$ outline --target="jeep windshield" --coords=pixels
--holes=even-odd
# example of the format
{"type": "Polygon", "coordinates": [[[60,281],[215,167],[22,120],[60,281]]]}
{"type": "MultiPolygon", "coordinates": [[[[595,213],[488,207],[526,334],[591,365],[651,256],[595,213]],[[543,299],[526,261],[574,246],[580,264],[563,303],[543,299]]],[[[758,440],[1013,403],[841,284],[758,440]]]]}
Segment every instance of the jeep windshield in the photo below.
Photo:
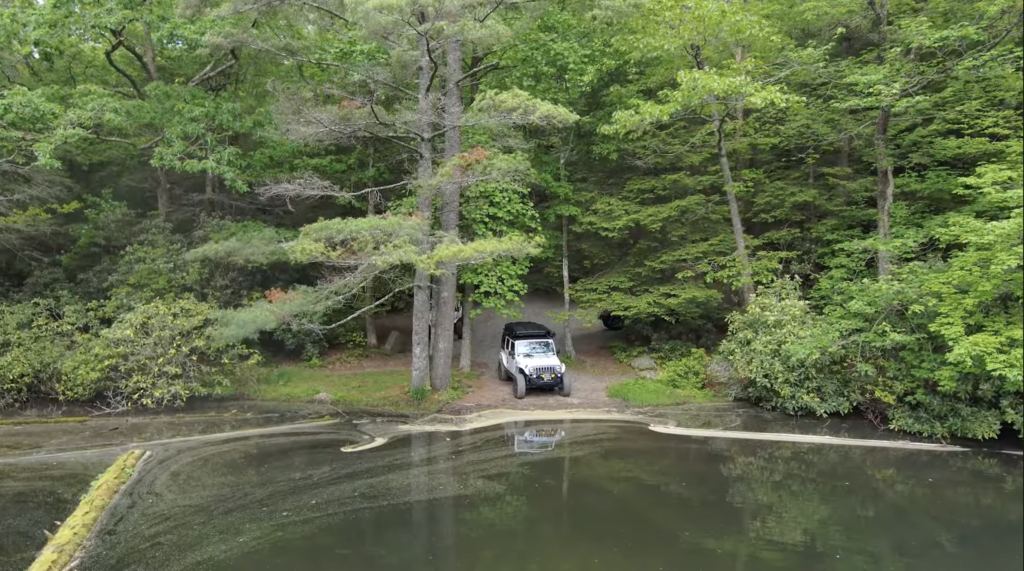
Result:
{"type": "Polygon", "coordinates": [[[529,356],[552,356],[556,354],[553,342],[549,340],[539,340],[535,341],[520,341],[516,343],[516,350],[517,354],[529,356]]]}

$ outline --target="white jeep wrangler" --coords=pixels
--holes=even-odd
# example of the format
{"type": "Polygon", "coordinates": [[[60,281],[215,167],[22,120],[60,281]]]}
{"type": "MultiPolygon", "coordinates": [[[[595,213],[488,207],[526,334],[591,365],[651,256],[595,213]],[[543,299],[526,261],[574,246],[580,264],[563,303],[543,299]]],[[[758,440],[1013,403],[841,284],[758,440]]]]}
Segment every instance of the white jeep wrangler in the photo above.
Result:
{"type": "Polygon", "coordinates": [[[498,368],[499,381],[512,380],[513,396],[518,399],[524,398],[527,389],[545,388],[557,390],[561,396],[571,396],[571,383],[566,373],[566,366],[560,361],[554,341],[555,334],[544,325],[531,322],[512,322],[506,324],[503,329],[498,368]]]}

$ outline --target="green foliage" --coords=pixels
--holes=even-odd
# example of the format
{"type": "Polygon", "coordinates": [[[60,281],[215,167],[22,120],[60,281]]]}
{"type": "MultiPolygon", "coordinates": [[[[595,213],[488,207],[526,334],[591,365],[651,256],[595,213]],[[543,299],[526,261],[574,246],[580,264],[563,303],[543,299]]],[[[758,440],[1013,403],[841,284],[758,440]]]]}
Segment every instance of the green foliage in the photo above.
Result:
{"type": "MultiPolygon", "coordinates": [[[[539,216],[529,198],[528,189],[514,184],[485,182],[472,185],[465,192],[463,226],[467,235],[474,237],[521,237],[536,233],[540,226],[539,216]]],[[[528,290],[522,278],[530,271],[531,261],[526,255],[493,259],[486,262],[467,266],[460,273],[459,277],[462,283],[474,285],[473,301],[483,308],[492,308],[506,315],[512,315],[519,300],[528,290]]]]}
{"type": "Polygon", "coordinates": [[[514,88],[502,91],[484,91],[479,94],[469,113],[469,121],[495,122],[502,125],[527,126],[555,129],[568,127],[579,119],[577,115],[561,106],[544,101],[522,90],[514,88]]]}
{"type": "MultiPolygon", "coordinates": [[[[303,2],[263,2],[239,10],[232,3],[8,0],[0,18],[0,229],[0,405],[39,395],[171,403],[198,392],[218,390],[251,350],[300,356],[322,366],[329,347],[360,345],[363,323],[353,313],[383,314],[407,309],[414,269],[435,273],[453,263],[478,305],[512,316],[529,289],[562,290],[563,222],[570,292],[582,321],[606,309],[624,317],[629,348],[619,358],[648,353],[659,363],[659,377],[630,384],[630,391],[661,391],[652,401],[704,395],[707,369],[714,371],[714,387],[794,415],[861,411],[881,426],[927,435],[990,438],[1008,425],[1024,431],[1022,321],[1022,55],[1020,0],[899,2],[628,0],[493,4],[475,0],[448,5],[391,0],[329,4],[337,15],[303,2]],[[461,149],[419,171],[418,34],[429,36],[434,61],[443,67],[446,39],[461,37],[467,58],[461,149]],[[436,216],[417,216],[417,193],[447,188],[457,173],[462,187],[459,235],[438,232],[436,216]],[[879,166],[892,167],[894,191],[889,238],[878,235],[879,166]],[[749,311],[739,311],[746,275],[763,288],[749,311]],[[735,214],[726,198],[718,135],[730,165],[735,214]],[[733,218],[742,225],[747,261],[738,256],[733,218]],[[888,253],[892,272],[878,278],[879,251],[888,253]],[[146,327],[167,329],[140,340],[125,333],[146,327]],[[168,353],[195,353],[201,371],[168,353]],[[712,367],[705,360],[730,329],[712,367]]],[[[447,131],[439,115],[428,131],[437,152],[447,131]]],[[[439,68],[428,96],[440,102],[446,78],[439,68]]]]}
{"type": "Polygon", "coordinates": [[[31,395],[56,395],[61,381],[61,364],[66,355],[74,348],[81,335],[98,325],[94,308],[70,298],[60,299],[39,299],[24,303],[12,305],[0,304],[0,408],[16,404],[31,395]]]}
{"type": "Polygon", "coordinates": [[[210,233],[208,242],[188,252],[187,259],[205,260],[234,264],[249,268],[268,265],[289,260],[285,244],[295,237],[295,233],[254,221],[233,223],[229,222],[220,225],[210,233]]]}
{"type": "Polygon", "coordinates": [[[608,395],[613,398],[618,398],[637,406],[654,406],[706,401],[714,398],[714,393],[707,389],[707,369],[710,359],[706,351],[678,341],[655,343],[650,348],[618,345],[612,347],[613,354],[619,362],[628,363],[640,356],[649,354],[659,366],[656,375],[651,379],[633,379],[611,385],[608,390],[608,395]]]}
{"type": "Polygon", "coordinates": [[[181,404],[190,396],[208,394],[228,385],[232,367],[255,362],[257,356],[238,346],[214,343],[208,329],[212,307],[184,297],[173,300],[159,300],[141,305],[119,317],[107,328],[83,335],[74,349],[61,364],[62,379],[57,388],[62,399],[88,400],[100,392],[114,402],[130,406],[156,407],[181,404]]]}
{"type": "Polygon", "coordinates": [[[160,228],[156,228],[123,251],[107,282],[107,286],[114,305],[113,310],[120,313],[141,304],[193,291],[204,276],[200,265],[185,259],[186,246],[181,239],[160,228]]]}
{"type": "Polygon", "coordinates": [[[0,376],[0,405],[11,405],[32,394],[54,396],[66,400],[87,400],[102,397],[120,407],[138,406],[153,407],[181,404],[189,396],[209,394],[227,385],[235,367],[256,362],[258,356],[240,346],[215,342],[210,335],[210,318],[214,308],[187,297],[171,300],[156,300],[139,305],[107,322],[110,308],[98,303],[87,304],[71,299],[36,300],[18,305],[0,306],[0,362],[3,372],[0,376]]]}
{"type": "Polygon", "coordinates": [[[759,292],[746,312],[730,315],[729,337],[720,347],[719,354],[730,361],[735,375],[733,391],[740,397],[747,398],[767,408],[793,414],[812,414],[822,416],[838,413],[849,413],[862,399],[862,389],[855,372],[850,370],[843,344],[842,330],[812,312],[807,303],[801,299],[796,282],[784,280],[759,292]]]}
{"type": "Polygon", "coordinates": [[[690,350],[688,354],[678,359],[659,362],[659,373],[655,380],[671,388],[694,392],[704,391],[707,379],[706,370],[709,363],[709,357],[703,349],[694,348],[690,350]]]}

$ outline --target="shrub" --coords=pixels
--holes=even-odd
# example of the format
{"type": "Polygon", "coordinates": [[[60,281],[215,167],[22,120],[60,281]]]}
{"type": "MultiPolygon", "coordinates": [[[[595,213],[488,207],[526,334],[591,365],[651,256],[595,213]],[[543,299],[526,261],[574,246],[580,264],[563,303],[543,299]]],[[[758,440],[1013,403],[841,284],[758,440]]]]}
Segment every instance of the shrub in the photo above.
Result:
{"type": "Polygon", "coordinates": [[[207,394],[230,383],[228,375],[234,367],[254,360],[256,356],[238,345],[217,343],[209,335],[210,317],[216,308],[187,297],[169,300],[159,300],[139,306],[118,318],[107,328],[83,335],[76,347],[61,364],[61,378],[57,388],[62,399],[85,400],[104,393],[117,407],[139,406],[154,407],[180,404],[190,396],[207,394]]]}
{"type": "Polygon", "coordinates": [[[735,395],[748,399],[767,408],[793,414],[827,415],[834,413],[848,413],[863,399],[861,382],[848,370],[841,329],[812,312],[801,298],[795,281],[782,280],[758,293],[745,312],[738,312],[730,316],[729,336],[720,348],[719,354],[729,361],[735,374],[732,389],[735,395]]]}
{"type": "Polygon", "coordinates": [[[60,377],[60,363],[81,334],[97,326],[95,314],[91,307],[73,298],[57,299],[39,299],[24,303],[11,305],[0,305],[0,408],[13,405],[32,395],[55,395],[60,377]]]}
{"type": "Polygon", "coordinates": [[[669,361],[659,362],[660,370],[655,380],[671,388],[698,391],[704,390],[707,381],[706,370],[709,360],[707,353],[702,349],[691,347],[685,356],[669,361]]]}

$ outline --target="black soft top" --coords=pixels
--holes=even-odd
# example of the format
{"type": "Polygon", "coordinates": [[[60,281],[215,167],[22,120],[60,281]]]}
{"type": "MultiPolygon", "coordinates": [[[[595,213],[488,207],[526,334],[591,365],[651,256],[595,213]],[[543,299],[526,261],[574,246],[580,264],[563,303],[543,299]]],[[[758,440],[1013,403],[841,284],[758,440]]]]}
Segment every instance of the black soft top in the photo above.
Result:
{"type": "Polygon", "coordinates": [[[555,338],[555,333],[545,326],[541,324],[533,322],[527,322],[514,322],[506,323],[503,330],[503,334],[513,339],[538,338],[555,338]]]}

